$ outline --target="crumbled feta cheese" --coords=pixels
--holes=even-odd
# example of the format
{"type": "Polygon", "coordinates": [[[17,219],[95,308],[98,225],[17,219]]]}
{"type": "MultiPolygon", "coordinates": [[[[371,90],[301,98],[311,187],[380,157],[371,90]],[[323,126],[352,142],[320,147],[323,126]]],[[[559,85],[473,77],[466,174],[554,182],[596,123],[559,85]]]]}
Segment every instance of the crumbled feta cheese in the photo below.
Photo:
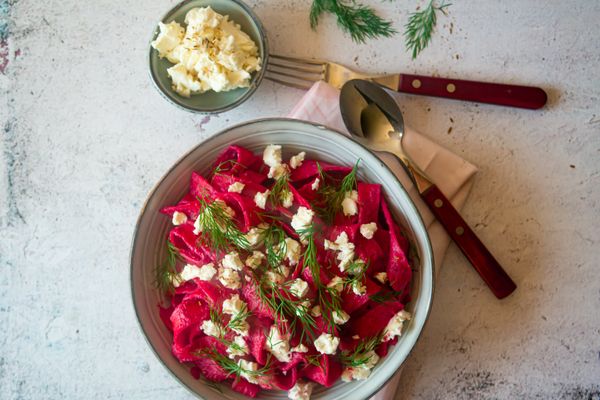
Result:
{"type": "Polygon", "coordinates": [[[159,52],[159,56],[162,58],[170,52],[181,43],[185,34],[185,29],[178,23],[174,21],[167,24],[160,22],[159,23],[160,32],[155,41],[150,44],[159,52]]]}
{"type": "Polygon", "coordinates": [[[294,197],[292,192],[291,191],[287,191],[289,192],[286,192],[282,200],[282,206],[285,208],[289,208],[293,205],[293,201],[294,197]]]}
{"type": "Polygon", "coordinates": [[[265,254],[260,251],[253,251],[252,255],[248,257],[245,261],[245,265],[251,269],[255,269],[261,265],[262,263],[266,258],[265,254]]]}
{"type": "Polygon", "coordinates": [[[397,336],[401,336],[402,332],[403,322],[411,319],[411,314],[404,310],[401,310],[392,317],[388,323],[384,330],[384,336],[382,341],[388,341],[392,339],[397,336]]]}
{"type": "Polygon", "coordinates": [[[224,328],[221,325],[217,324],[210,320],[205,320],[202,324],[201,326],[201,330],[208,336],[216,337],[217,338],[222,337],[225,332],[224,328]]]}
{"type": "Polygon", "coordinates": [[[301,247],[300,243],[295,240],[291,238],[286,238],[285,240],[286,252],[285,256],[289,261],[290,265],[297,265],[302,254],[301,247]]]}
{"type": "Polygon", "coordinates": [[[187,218],[186,214],[178,211],[176,211],[173,213],[172,220],[172,224],[176,226],[183,224],[186,222],[187,222],[187,218]]]}
{"type": "Polygon", "coordinates": [[[358,193],[355,189],[351,191],[346,193],[341,205],[342,205],[343,214],[346,216],[352,216],[358,214],[358,207],[357,203],[358,197],[358,193]]]}
{"type": "Polygon", "coordinates": [[[205,281],[209,281],[213,278],[217,271],[216,270],[213,263],[208,263],[199,268],[201,269],[200,270],[198,274],[198,278],[201,280],[205,281]]]}
{"type": "Polygon", "coordinates": [[[311,315],[314,317],[318,317],[322,315],[321,310],[321,308],[318,304],[311,309],[311,315]]]}
{"type": "Polygon", "coordinates": [[[291,168],[294,169],[298,168],[303,162],[306,155],[306,153],[305,152],[301,152],[296,155],[290,158],[290,159],[289,163],[291,168]]]}
{"type": "Polygon", "coordinates": [[[231,297],[223,301],[222,308],[222,313],[232,315],[233,318],[238,314],[247,310],[247,304],[243,300],[242,301],[237,293],[231,297]]]}
{"type": "Polygon", "coordinates": [[[242,336],[236,336],[231,344],[226,350],[230,358],[232,359],[236,356],[243,356],[248,354],[249,350],[246,342],[242,336]]]}
{"type": "Polygon", "coordinates": [[[197,278],[204,281],[210,281],[216,272],[213,263],[209,263],[200,267],[190,264],[186,264],[178,276],[178,278],[174,280],[174,286],[178,287],[180,283],[188,281],[197,278]]]}
{"type": "Polygon", "coordinates": [[[378,272],[380,273],[376,273],[374,276],[377,280],[383,284],[385,284],[386,283],[388,278],[387,277],[387,273],[385,272],[378,272]]]}
{"type": "Polygon", "coordinates": [[[228,188],[228,192],[237,193],[242,193],[243,190],[245,186],[245,184],[241,182],[235,182],[231,184],[230,184],[228,188]]]}
{"type": "Polygon", "coordinates": [[[294,386],[288,391],[288,398],[292,400],[309,400],[313,389],[314,384],[311,382],[306,382],[298,380],[294,386]]]}
{"type": "Polygon", "coordinates": [[[240,271],[242,270],[244,265],[241,260],[238,253],[234,251],[229,253],[224,256],[221,262],[222,266],[225,268],[231,269],[236,271],[240,271]]]}
{"type": "Polygon", "coordinates": [[[245,235],[246,240],[247,240],[251,247],[255,247],[260,245],[264,239],[265,232],[268,228],[267,224],[262,223],[255,227],[251,227],[245,235]]]}
{"type": "Polygon", "coordinates": [[[349,242],[347,232],[341,232],[336,239],[335,242],[338,251],[337,258],[340,262],[338,266],[341,272],[345,271],[347,266],[353,261],[354,255],[355,245],[351,242],[349,242]]]}
{"type": "Polygon", "coordinates": [[[308,283],[300,278],[296,278],[293,282],[289,289],[292,294],[298,298],[302,298],[303,297],[307,294],[308,290],[308,283]]]}
{"type": "Polygon", "coordinates": [[[345,368],[343,372],[342,371],[341,380],[344,382],[351,382],[352,380],[353,375],[352,372],[352,368],[345,368]]]}
{"type": "Polygon", "coordinates": [[[292,218],[291,225],[297,232],[306,229],[311,225],[314,214],[314,211],[302,206],[298,208],[296,214],[292,218]]]}
{"type": "Polygon", "coordinates": [[[265,272],[265,279],[266,283],[273,285],[280,285],[285,279],[285,277],[281,274],[275,271],[270,270],[265,272]]]}
{"type": "Polygon", "coordinates": [[[352,285],[352,289],[353,293],[359,296],[366,294],[367,289],[365,285],[361,282],[357,280],[355,281],[354,281],[352,285]]]}
{"type": "Polygon", "coordinates": [[[279,271],[281,275],[285,278],[287,278],[290,274],[290,270],[287,266],[283,265],[280,265],[279,267],[279,271]]]}
{"type": "Polygon", "coordinates": [[[331,288],[335,290],[339,293],[344,289],[344,282],[342,278],[338,276],[334,276],[327,285],[328,288],[331,288]]]}
{"type": "Polygon", "coordinates": [[[379,360],[379,356],[373,351],[369,351],[360,357],[365,357],[367,361],[355,367],[349,367],[344,370],[342,374],[342,381],[349,382],[353,380],[363,380],[367,379],[370,375],[372,370],[379,360]]]}
{"type": "Polygon", "coordinates": [[[311,188],[313,191],[317,191],[319,188],[320,183],[320,179],[318,178],[316,178],[313,182],[311,186],[311,188]]]}
{"type": "Polygon", "coordinates": [[[360,231],[361,235],[367,239],[371,239],[375,236],[374,235],[377,230],[377,224],[373,222],[366,224],[362,224],[360,227],[360,231]]]}
{"type": "Polygon", "coordinates": [[[269,145],[264,148],[263,154],[263,160],[266,165],[270,167],[274,167],[280,165],[282,162],[282,157],[281,152],[283,147],[279,145],[269,145]]]}
{"type": "Polygon", "coordinates": [[[276,180],[288,174],[289,174],[289,167],[285,164],[279,164],[279,165],[271,167],[270,168],[268,174],[268,178],[274,179],[276,180]]]}
{"type": "Polygon", "coordinates": [[[340,341],[340,339],[328,333],[323,333],[314,341],[314,345],[317,350],[322,354],[326,354],[331,355],[335,354],[340,341]]]}
{"type": "Polygon", "coordinates": [[[346,323],[350,318],[349,314],[342,310],[338,310],[340,311],[334,311],[333,314],[333,319],[334,323],[338,325],[342,325],[346,323]]]}
{"type": "Polygon", "coordinates": [[[188,11],[185,17],[186,29],[174,21],[168,24],[159,23],[160,33],[151,44],[158,52],[161,58],[166,57],[168,61],[176,65],[166,70],[171,77],[173,90],[185,97],[210,90],[217,92],[232,90],[241,87],[249,87],[252,73],[261,69],[260,57],[258,48],[249,35],[242,31],[240,26],[229,18],[216,12],[210,7],[196,7],[188,11]]]}
{"type": "Polygon", "coordinates": [[[254,384],[258,384],[258,375],[256,372],[258,369],[258,364],[254,362],[241,359],[237,361],[241,369],[240,376],[244,378],[249,382],[254,384]]]}
{"type": "Polygon", "coordinates": [[[234,270],[230,268],[221,268],[219,271],[218,279],[221,284],[225,287],[231,289],[237,289],[241,288],[241,282],[240,278],[239,273],[234,270]]]}
{"type": "Polygon", "coordinates": [[[303,344],[301,342],[300,344],[296,346],[291,348],[290,351],[291,352],[303,353],[307,353],[309,349],[303,344]]]}
{"type": "Polygon", "coordinates": [[[277,326],[273,325],[270,329],[267,338],[265,346],[275,357],[278,361],[283,362],[289,362],[291,357],[290,348],[289,342],[287,337],[282,336],[277,326]]]}
{"type": "Polygon", "coordinates": [[[254,197],[254,201],[258,208],[265,209],[266,205],[266,202],[270,193],[270,190],[266,190],[265,192],[257,192],[254,197]]]}

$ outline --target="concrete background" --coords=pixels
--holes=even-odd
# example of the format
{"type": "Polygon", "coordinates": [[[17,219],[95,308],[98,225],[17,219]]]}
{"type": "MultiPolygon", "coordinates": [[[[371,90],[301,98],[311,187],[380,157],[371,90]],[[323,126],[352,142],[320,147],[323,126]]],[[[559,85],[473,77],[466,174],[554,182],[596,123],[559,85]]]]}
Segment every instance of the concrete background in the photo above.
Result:
{"type": "MultiPolygon", "coordinates": [[[[549,107],[537,112],[409,96],[403,106],[408,123],[482,168],[463,214],[519,284],[518,292],[502,302],[495,299],[454,246],[450,250],[438,284],[433,313],[423,336],[407,363],[397,399],[600,399],[600,204],[600,28],[600,1],[457,1],[442,18],[432,44],[415,62],[406,55],[401,36],[357,46],[338,31],[332,18],[324,18],[316,34],[308,28],[309,0],[249,0],[263,20],[274,52],[333,59],[361,70],[378,73],[400,71],[544,86],[550,93],[549,107]]],[[[171,106],[153,89],[147,73],[146,56],[149,36],[159,18],[175,1],[0,0],[0,90],[1,96],[0,211],[0,399],[63,398],[110,399],[188,399],[192,397],[172,379],[151,353],[138,329],[129,299],[128,247],[139,208],[152,185],[187,149],[226,126],[253,118],[286,115],[303,92],[265,82],[252,99],[234,111],[212,117],[193,115],[171,106]]],[[[417,1],[376,2],[367,0],[401,29],[417,1]]]]}

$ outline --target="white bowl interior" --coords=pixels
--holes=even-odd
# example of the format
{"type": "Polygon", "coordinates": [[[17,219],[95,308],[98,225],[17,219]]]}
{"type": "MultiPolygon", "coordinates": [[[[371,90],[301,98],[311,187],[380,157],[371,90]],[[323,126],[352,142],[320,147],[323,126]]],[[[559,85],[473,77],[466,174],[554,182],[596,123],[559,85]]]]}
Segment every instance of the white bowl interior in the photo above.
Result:
{"type": "MultiPolygon", "coordinates": [[[[387,356],[375,368],[368,380],[346,383],[339,381],[330,388],[316,387],[311,399],[367,399],[385,384],[404,362],[417,340],[429,314],[433,290],[433,259],[428,235],[420,216],[411,200],[396,178],[380,159],[363,147],[345,136],[324,127],[301,121],[288,119],[266,119],[251,122],[229,128],[199,145],[179,160],[160,181],[150,194],[138,220],[131,251],[131,280],[133,301],[140,325],[150,345],[157,356],[174,376],[194,393],[207,400],[234,399],[246,399],[246,397],[229,389],[226,385],[220,385],[221,392],[192,377],[188,366],[180,364],[170,352],[172,335],[164,326],[158,315],[159,296],[153,285],[153,267],[163,260],[166,234],[170,226],[169,218],[160,214],[159,209],[164,206],[174,204],[187,192],[192,171],[206,174],[219,153],[228,146],[234,144],[243,146],[255,152],[261,152],[267,144],[282,144],[286,158],[301,151],[307,151],[307,157],[343,165],[352,165],[360,158],[359,178],[367,182],[380,183],[397,222],[401,224],[414,244],[421,264],[413,266],[412,300],[406,308],[413,313],[413,319],[405,325],[403,335],[387,356]]],[[[279,391],[262,391],[259,399],[286,399],[286,393],[279,391]]]]}

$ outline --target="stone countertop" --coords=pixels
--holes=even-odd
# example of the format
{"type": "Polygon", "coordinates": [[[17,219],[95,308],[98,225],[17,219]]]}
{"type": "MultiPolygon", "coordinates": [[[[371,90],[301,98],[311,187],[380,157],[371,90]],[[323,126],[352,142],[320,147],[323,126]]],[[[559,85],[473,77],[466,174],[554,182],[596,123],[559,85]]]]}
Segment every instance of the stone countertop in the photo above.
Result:
{"type": "MultiPolygon", "coordinates": [[[[405,95],[403,109],[409,124],[481,167],[463,214],[520,286],[518,290],[506,300],[497,301],[455,247],[451,246],[440,277],[429,324],[406,365],[397,399],[485,399],[600,398],[600,188],[600,49],[599,32],[600,4],[596,1],[499,1],[454,2],[447,17],[441,16],[432,45],[414,62],[404,53],[401,35],[358,46],[338,31],[332,18],[323,19],[316,34],[308,28],[309,1],[249,0],[264,22],[274,52],[331,59],[365,71],[381,73],[399,71],[536,85],[549,89],[549,106],[539,112],[405,95]]],[[[304,92],[265,81],[254,97],[234,111],[211,117],[188,114],[167,103],[154,89],[147,74],[146,56],[149,36],[159,18],[175,1],[63,1],[0,0],[0,118],[2,123],[0,169],[0,398],[192,399],[154,358],[138,328],[130,301],[128,253],[134,224],[146,194],[167,168],[189,148],[223,128],[253,118],[286,115],[304,92]]],[[[414,1],[370,2],[401,31],[407,15],[419,2],[414,1]]]]}

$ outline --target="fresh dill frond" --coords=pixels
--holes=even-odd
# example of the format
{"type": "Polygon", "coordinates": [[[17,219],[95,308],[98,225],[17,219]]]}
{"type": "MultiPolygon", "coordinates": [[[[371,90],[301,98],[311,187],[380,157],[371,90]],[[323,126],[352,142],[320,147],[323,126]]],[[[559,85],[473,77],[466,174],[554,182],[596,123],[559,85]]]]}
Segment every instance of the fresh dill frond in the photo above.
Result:
{"type": "Polygon", "coordinates": [[[286,233],[280,225],[272,222],[263,232],[263,241],[265,248],[265,252],[268,265],[274,269],[279,271],[281,265],[284,260],[287,250],[287,246],[285,241],[286,237],[286,233]]]}
{"type": "Polygon", "coordinates": [[[315,207],[315,209],[321,218],[330,223],[332,222],[336,215],[342,208],[342,203],[347,193],[357,188],[357,173],[359,164],[361,160],[358,159],[351,171],[342,179],[338,187],[334,186],[334,180],[325,173],[317,163],[317,165],[321,182],[321,185],[317,192],[323,200],[322,204],[315,207]]]}
{"type": "Polygon", "coordinates": [[[313,30],[317,27],[321,15],[325,13],[330,13],[336,16],[338,25],[342,30],[350,34],[352,40],[358,43],[364,43],[367,39],[371,39],[379,37],[389,37],[398,32],[392,27],[391,21],[386,20],[376,14],[372,8],[354,1],[342,0],[313,0],[310,12],[310,23],[313,30]]]}
{"type": "Polygon", "coordinates": [[[402,295],[404,291],[381,291],[368,297],[370,298],[369,299],[377,303],[384,303],[388,301],[396,298],[402,295]]]}
{"type": "Polygon", "coordinates": [[[221,201],[209,201],[199,197],[200,209],[197,223],[201,226],[200,239],[201,243],[207,245],[218,255],[228,251],[233,248],[249,250],[251,246],[248,240],[245,236],[238,228],[235,222],[226,210],[226,204],[221,201]]]}
{"type": "Polygon", "coordinates": [[[268,198],[275,208],[285,203],[288,197],[292,195],[289,186],[289,174],[285,173],[276,180],[269,193],[268,198]]]}
{"type": "Polygon", "coordinates": [[[436,12],[440,11],[445,14],[445,9],[452,4],[443,3],[439,6],[437,6],[435,0],[430,0],[429,5],[422,10],[412,13],[405,27],[405,31],[404,33],[407,49],[412,52],[412,58],[415,59],[421,51],[425,49],[431,40],[432,35],[437,22],[436,12]]]}
{"type": "Polygon", "coordinates": [[[243,165],[232,159],[230,159],[222,162],[218,164],[212,172],[213,175],[221,175],[225,172],[230,171],[236,166],[239,166],[243,168],[247,167],[243,165]],[[226,168],[229,164],[230,168],[226,168]]]}
{"type": "Polygon", "coordinates": [[[297,231],[301,240],[305,242],[306,247],[302,256],[302,267],[304,268],[308,267],[314,280],[315,286],[319,287],[321,285],[320,276],[320,266],[317,259],[317,248],[315,240],[315,228],[314,223],[297,231]]]}
{"type": "Polygon", "coordinates": [[[206,348],[196,352],[196,355],[202,357],[204,356],[212,359],[230,376],[239,377],[243,374],[258,377],[265,376],[271,369],[270,357],[268,356],[266,364],[258,370],[249,370],[244,368],[234,360],[220,353],[215,348],[206,348]]]}
{"type": "Polygon", "coordinates": [[[310,355],[306,356],[306,360],[308,364],[313,365],[319,367],[321,366],[320,357],[321,359],[321,354],[313,354],[315,355],[310,355]]]}
{"type": "Polygon", "coordinates": [[[345,351],[341,353],[340,358],[341,363],[345,366],[352,367],[356,367],[367,364],[370,360],[373,354],[368,354],[374,351],[376,347],[380,344],[383,337],[383,331],[377,335],[372,337],[363,339],[356,347],[352,352],[345,351]]]}
{"type": "Polygon", "coordinates": [[[176,267],[177,262],[181,259],[178,249],[167,239],[167,254],[164,261],[156,266],[155,271],[155,277],[154,284],[161,294],[164,295],[173,294],[175,287],[175,282],[179,282],[179,276],[176,267]]]}
{"type": "Polygon", "coordinates": [[[301,341],[306,334],[315,339],[316,322],[313,316],[308,312],[298,312],[298,310],[308,311],[304,304],[304,300],[295,299],[288,286],[284,285],[277,285],[273,283],[262,280],[257,280],[256,279],[257,293],[262,304],[269,308],[272,312],[276,321],[290,321],[289,330],[295,334],[298,328],[301,328],[301,341]]]}
{"type": "Polygon", "coordinates": [[[246,319],[252,315],[252,313],[245,304],[240,311],[231,318],[227,324],[227,328],[231,330],[238,331],[243,329],[246,319]]]}
{"type": "Polygon", "coordinates": [[[329,329],[329,333],[333,333],[335,329],[335,315],[343,311],[341,304],[342,304],[339,292],[335,288],[331,288],[324,286],[320,286],[318,289],[318,302],[321,309],[321,314],[329,329]]]}

